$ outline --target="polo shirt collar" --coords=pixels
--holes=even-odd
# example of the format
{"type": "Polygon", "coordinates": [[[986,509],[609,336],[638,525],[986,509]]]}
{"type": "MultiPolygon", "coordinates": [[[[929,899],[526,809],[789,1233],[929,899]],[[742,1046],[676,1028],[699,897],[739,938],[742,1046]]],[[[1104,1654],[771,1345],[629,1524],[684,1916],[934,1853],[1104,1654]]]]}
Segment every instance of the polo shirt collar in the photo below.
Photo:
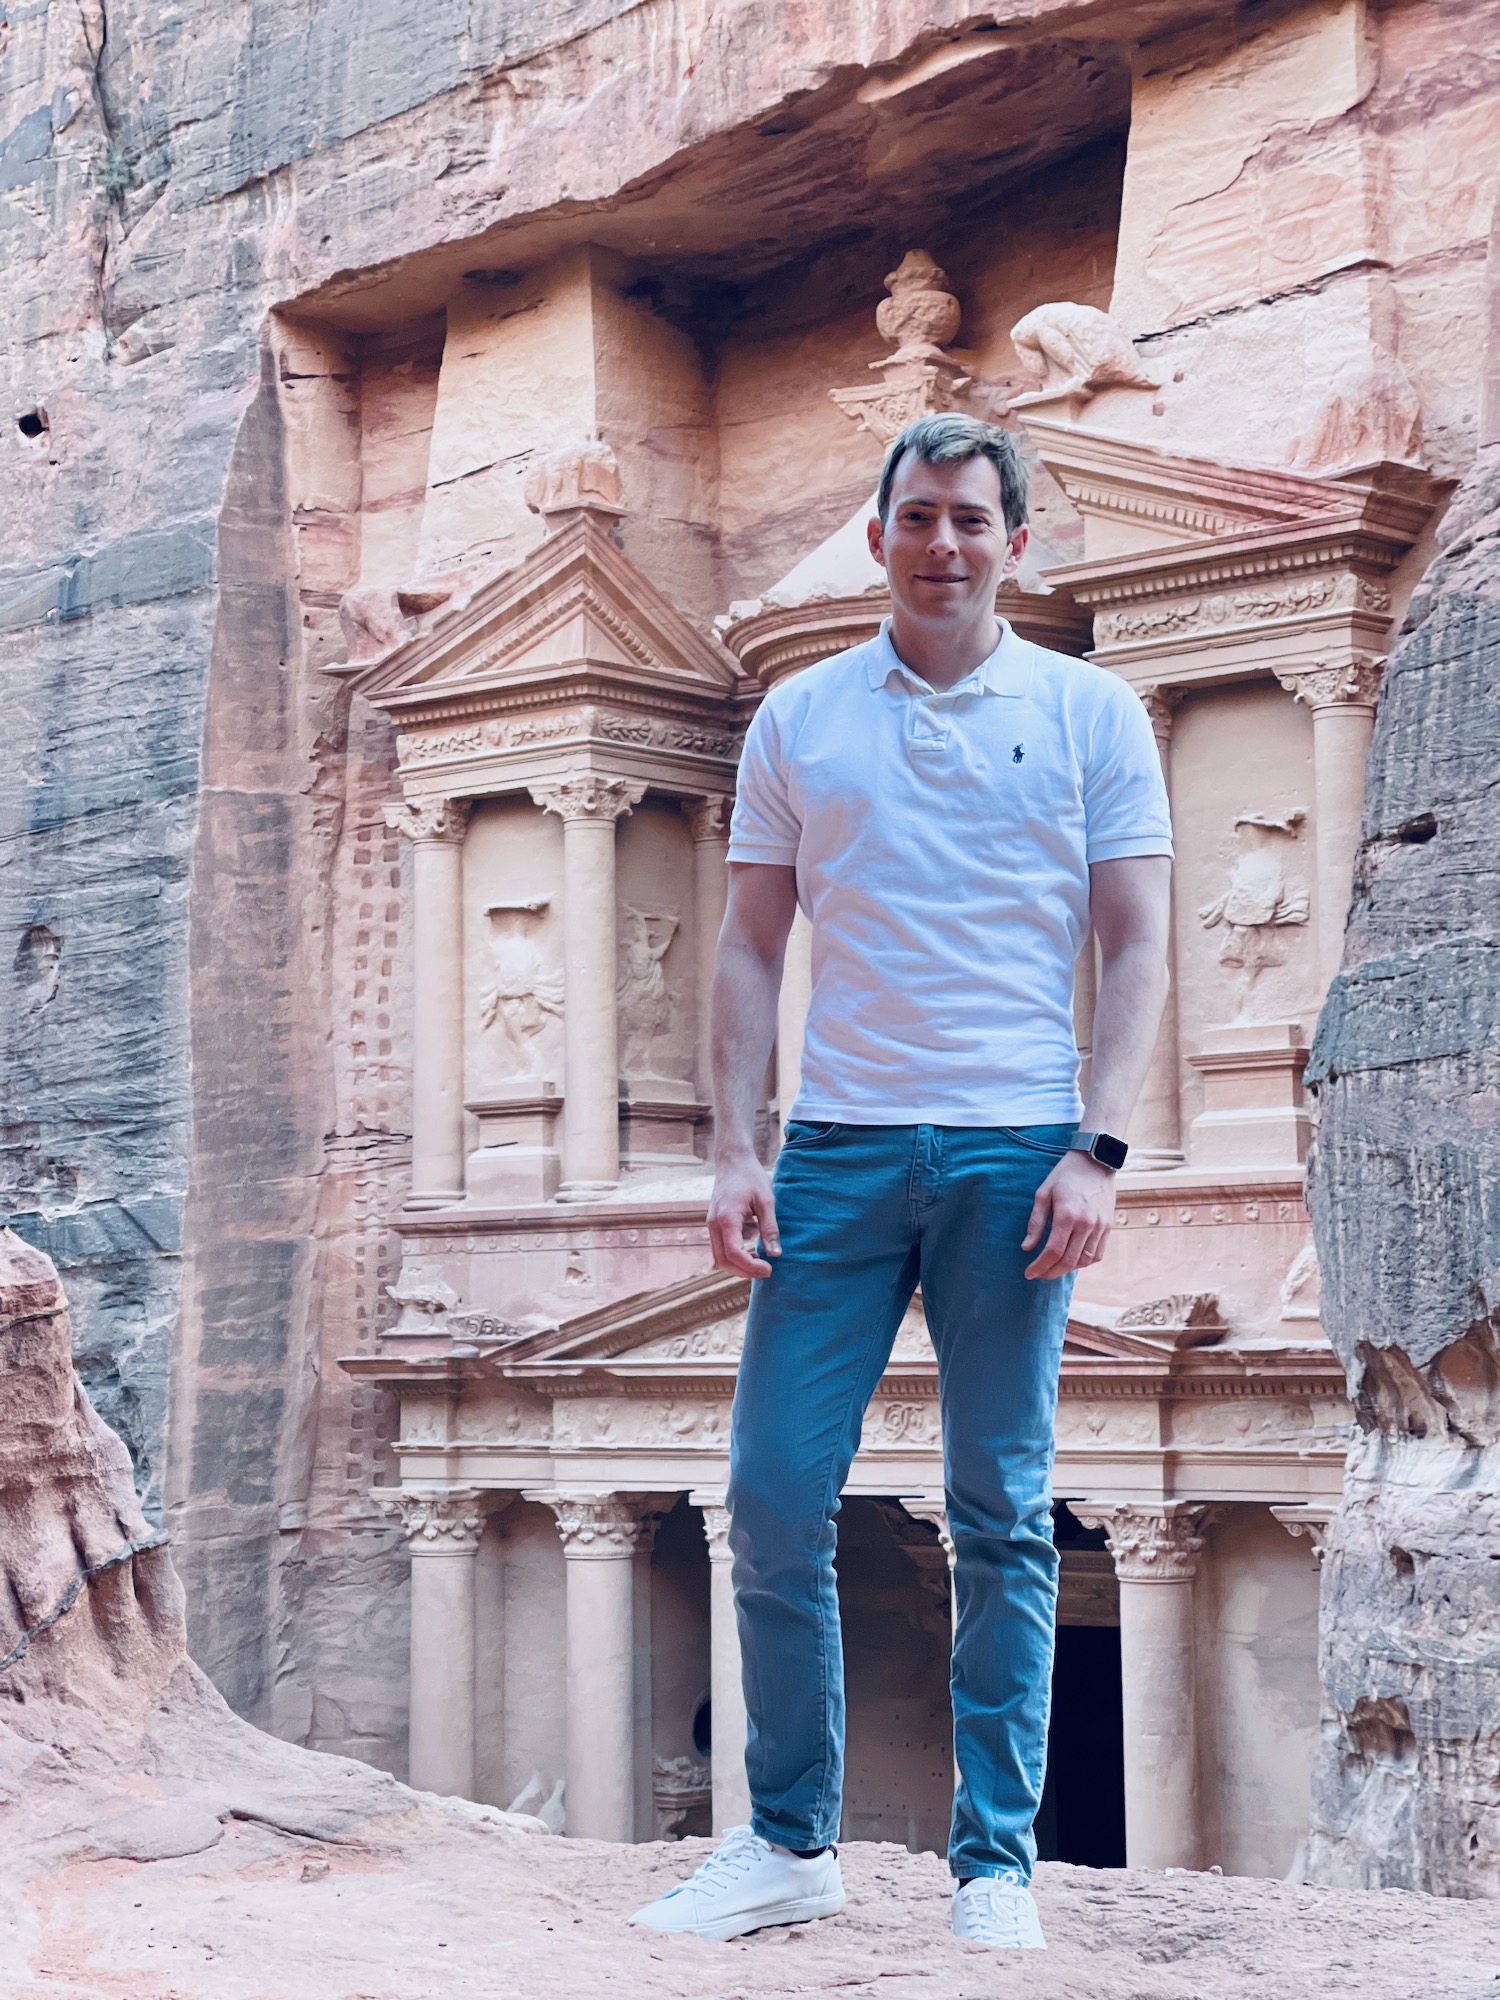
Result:
{"type": "MultiPolygon", "coordinates": [[[[1000,640],[991,655],[957,686],[1017,699],[1027,693],[1031,677],[1033,648],[1016,634],[1008,621],[1000,619],[1000,640]]],[[[891,620],[887,617],[869,648],[866,669],[867,683],[873,691],[887,684],[893,674],[899,676],[904,684],[917,690],[925,686],[920,676],[902,662],[891,640],[891,620]]]]}

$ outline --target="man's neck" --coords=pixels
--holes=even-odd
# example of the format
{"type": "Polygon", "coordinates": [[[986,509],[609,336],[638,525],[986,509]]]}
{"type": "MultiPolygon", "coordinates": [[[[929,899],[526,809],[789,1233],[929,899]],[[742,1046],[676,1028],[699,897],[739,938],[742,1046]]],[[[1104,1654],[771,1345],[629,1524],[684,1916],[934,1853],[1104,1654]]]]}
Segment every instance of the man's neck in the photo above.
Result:
{"type": "Polygon", "coordinates": [[[1001,641],[1001,625],[991,612],[970,624],[958,626],[947,623],[937,626],[911,618],[898,608],[893,611],[890,634],[891,642],[899,660],[937,691],[949,690],[989,658],[1001,641]]]}

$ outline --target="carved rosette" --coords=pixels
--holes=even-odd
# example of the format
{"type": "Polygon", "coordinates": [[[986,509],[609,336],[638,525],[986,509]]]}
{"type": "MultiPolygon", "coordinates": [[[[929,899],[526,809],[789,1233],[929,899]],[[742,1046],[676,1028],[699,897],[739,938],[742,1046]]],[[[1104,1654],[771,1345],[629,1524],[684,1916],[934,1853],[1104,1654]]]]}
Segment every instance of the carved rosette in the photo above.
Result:
{"type": "Polygon", "coordinates": [[[684,800],[682,806],[694,843],[705,844],[724,843],[728,840],[733,801],[725,795],[709,795],[702,798],[684,800]]]}
{"type": "Polygon", "coordinates": [[[1104,1527],[1120,1581],[1136,1583],[1175,1583],[1192,1581],[1204,1543],[1201,1531],[1221,1516],[1222,1509],[1210,1506],[1170,1503],[1160,1506],[1095,1506],[1070,1501],[1070,1510],[1085,1527],[1104,1527]]]}
{"type": "Polygon", "coordinates": [[[1374,707],[1384,667],[1383,658],[1372,654],[1355,654],[1345,662],[1320,663],[1308,668],[1276,672],[1281,685],[1314,710],[1345,705],[1374,707]]]}
{"type": "Polygon", "coordinates": [[[728,1562],[733,1559],[728,1539],[731,1519],[727,1506],[721,1503],[705,1502],[701,1507],[705,1535],[711,1562],[728,1562]]]}
{"type": "Polygon", "coordinates": [[[544,811],[556,814],[566,822],[615,820],[629,813],[645,794],[646,782],[586,773],[532,784],[529,788],[533,799],[544,811]]]}
{"type": "Polygon", "coordinates": [[[542,1500],[555,1514],[565,1555],[569,1559],[620,1559],[632,1556],[642,1540],[644,1507],[640,1501],[617,1493],[557,1493],[533,1496],[542,1500]]]}
{"type": "Polygon", "coordinates": [[[404,1538],[414,1555],[440,1555],[471,1556],[476,1552],[485,1527],[485,1517],[478,1507],[480,1489],[472,1487],[424,1490],[396,1489],[388,1491],[376,1489],[372,1496],[381,1511],[400,1521],[404,1538]]]}
{"type": "Polygon", "coordinates": [[[463,840],[470,810],[469,801],[432,796],[386,805],[383,816],[388,826],[413,842],[436,842],[457,843],[463,840]]]}

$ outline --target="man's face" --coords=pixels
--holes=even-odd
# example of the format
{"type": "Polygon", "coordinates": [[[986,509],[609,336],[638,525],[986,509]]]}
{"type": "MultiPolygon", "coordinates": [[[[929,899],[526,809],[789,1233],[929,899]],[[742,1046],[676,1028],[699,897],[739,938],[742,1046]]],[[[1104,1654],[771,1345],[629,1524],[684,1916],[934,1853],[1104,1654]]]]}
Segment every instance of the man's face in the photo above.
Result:
{"type": "Polygon", "coordinates": [[[993,610],[995,593],[1002,580],[1017,567],[1029,536],[1025,525],[1010,533],[1005,524],[998,471],[988,458],[979,456],[954,464],[934,465],[907,454],[898,466],[886,522],[870,521],[868,533],[872,555],[887,571],[893,602],[899,609],[923,621],[962,625],[993,610]]]}

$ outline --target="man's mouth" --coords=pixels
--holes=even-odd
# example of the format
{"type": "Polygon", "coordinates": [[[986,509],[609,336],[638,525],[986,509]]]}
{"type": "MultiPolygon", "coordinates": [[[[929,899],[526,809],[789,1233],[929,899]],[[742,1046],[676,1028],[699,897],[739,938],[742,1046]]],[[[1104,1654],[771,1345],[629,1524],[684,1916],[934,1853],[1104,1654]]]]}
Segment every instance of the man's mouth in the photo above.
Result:
{"type": "Polygon", "coordinates": [[[916,576],[916,580],[939,584],[958,584],[969,580],[965,575],[952,573],[924,573],[918,572],[916,576]]]}

